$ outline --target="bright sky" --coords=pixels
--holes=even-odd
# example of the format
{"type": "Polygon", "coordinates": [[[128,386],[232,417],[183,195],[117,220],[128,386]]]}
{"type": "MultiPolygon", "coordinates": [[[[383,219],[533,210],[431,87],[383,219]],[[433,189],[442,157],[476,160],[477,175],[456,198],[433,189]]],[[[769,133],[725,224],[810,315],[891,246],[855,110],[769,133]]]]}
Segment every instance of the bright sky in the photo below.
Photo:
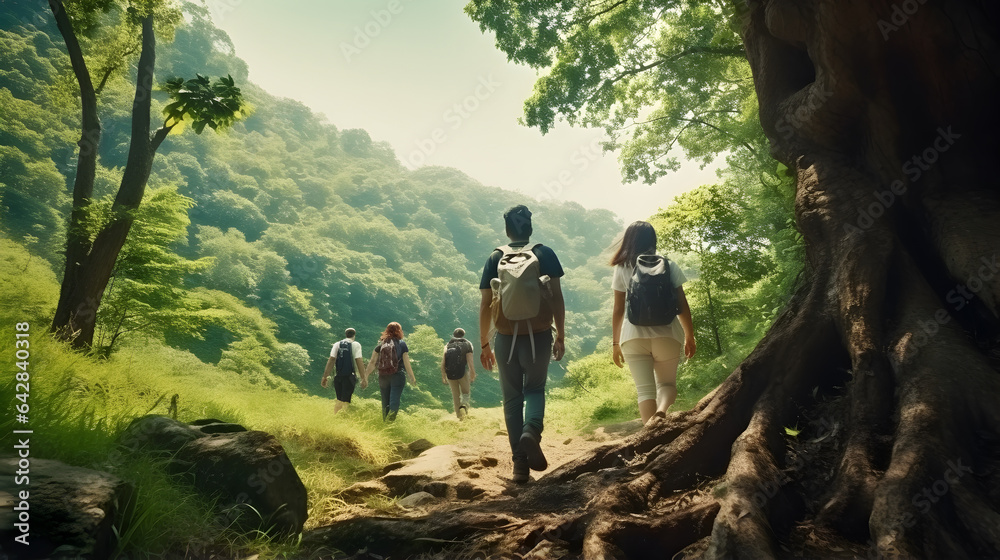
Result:
{"type": "Polygon", "coordinates": [[[466,0],[207,0],[216,24],[230,34],[238,55],[249,64],[250,79],[274,95],[296,99],[324,115],[339,129],[364,128],[376,140],[390,143],[405,166],[438,165],[457,168],[486,185],[519,191],[531,197],[573,200],[588,208],[609,208],[627,223],[650,216],[682,192],[715,180],[714,169],[688,165],[654,185],[622,185],[616,154],[602,154],[598,141],[603,137],[600,130],[572,128],[563,123],[546,135],[517,123],[536,76],[532,69],[512,64],[494,45],[492,35],[484,35],[463,10],[466,0]]]}

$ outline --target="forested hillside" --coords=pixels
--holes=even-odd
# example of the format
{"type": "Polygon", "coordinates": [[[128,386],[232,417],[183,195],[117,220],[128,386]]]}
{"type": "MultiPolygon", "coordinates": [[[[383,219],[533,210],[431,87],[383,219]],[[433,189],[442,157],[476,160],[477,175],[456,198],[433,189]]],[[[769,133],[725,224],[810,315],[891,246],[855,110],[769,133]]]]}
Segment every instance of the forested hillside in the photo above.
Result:
{"type": "MultiPolygon", "coordinates": [[[[573,203],[536,202],[516,193],[482,185],[458,170],[445,168],[404,169],[389,146],[372,139],[363,129],[341,130],[296,101],[273,97],[247,80],[247,65],[237,57],[226,34],[213,26],[204,6],[188,3],[171,41],[158,46],[156,82],[175,76],[232,76],[252,108],[251,115],[220,135],[175,128],[155,157],[147,195],[115,270],[99,314],[95,350],[108,355],[121,345],[153,337],[251,379],[267,380],[267,369],[314,391],[331,345],[349,325],[356,328],[367,355],[386,322],[399,321],[408,335],[419,379],[437,379],[440,347],[457,325],[477,332],[479,271],[491,248],[504,243],[502,211],[515,203],[528,203],[535,215],[535,239],[556,249],[566,269],[568,351],[573,358],[593,352],[608,323],[609,273],[599,256],[623,226],[609,210],[587,210],[573,203]]],[[[0,18],[0,224],[4,233],[45,259],[60,276],[79,132],[79,101],[60,36],[42,3],[6,2],[0,18]]],[[[102,135],[95,199],[86,223],[96,232],[107,215],[128,152],[131,100],[130,65],[115,64],[129,48],[129,38],[96,34],[85,47],[97,86],[102,135]]],[[[484,403],[500,400],[497,382],[482,375],[475,397],[484,403]]],[[[427,382],[419,393],[424,401],[444,400],[446,386],[427,382]]],[[[168,96],[159,91],[154,98],[154,113],[161,111],[168,96]]]]}

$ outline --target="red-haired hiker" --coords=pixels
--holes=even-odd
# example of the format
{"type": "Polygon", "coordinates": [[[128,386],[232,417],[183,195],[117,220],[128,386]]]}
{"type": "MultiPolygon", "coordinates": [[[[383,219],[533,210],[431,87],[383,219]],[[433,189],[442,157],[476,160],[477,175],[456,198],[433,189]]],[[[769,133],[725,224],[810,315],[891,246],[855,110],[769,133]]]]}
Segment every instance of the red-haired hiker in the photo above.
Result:
{"type": "Polygon", "coordinates": [[[408,349],[401,326],[398,322],[391,322],[387,326],[374,350],[364,375],[363,382],[367,384],[367,378],[377,367],[379,372],[379,384],[382,403],[383,421],[393,422],[397,415],[403,390],[406,384],[406,376],[415,387],[417,383],[413,372],[408,354],[408,349]]]}

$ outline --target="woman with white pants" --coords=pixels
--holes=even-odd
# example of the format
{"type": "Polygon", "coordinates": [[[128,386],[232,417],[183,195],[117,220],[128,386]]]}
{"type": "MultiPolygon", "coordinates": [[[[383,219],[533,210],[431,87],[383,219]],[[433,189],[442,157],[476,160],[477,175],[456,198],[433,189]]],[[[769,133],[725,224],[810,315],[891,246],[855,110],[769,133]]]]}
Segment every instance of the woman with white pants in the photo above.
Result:
{"type": "Polygon", "coordinates": [[[613,336],[613,358],[616,365],[621,368],[627,362],[636,385],[639,411],[644,424],[655,415],[663,417],[677,397],[676,376],[682,350],[687,358],[694,357],[696,350],[691,312],[682,287],[686,279],[675,262],[669,260],[670,278],[677,291],[678,315],[668,325],[640,326],[632,324],[626,316],[626,292],[638,255],[656,255],[656,234],[652,225],[643,221],[636,221],[627,228],[621,242],[610,263],[615,268],[612,284],[614,299],[612,320],[613,336]]]}

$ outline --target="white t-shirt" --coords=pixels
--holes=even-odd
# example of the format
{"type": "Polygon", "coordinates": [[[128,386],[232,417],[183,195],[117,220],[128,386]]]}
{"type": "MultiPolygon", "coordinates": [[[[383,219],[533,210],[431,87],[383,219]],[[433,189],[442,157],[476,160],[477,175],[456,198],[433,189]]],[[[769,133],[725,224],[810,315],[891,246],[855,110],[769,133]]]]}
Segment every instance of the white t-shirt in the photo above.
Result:
{"type": "MultiPolygon", "coordinates": [[[[637,326],[628,321],[627,312],[623,319],[620,344],[624,344],[626,341],[637,338],[651,338],[668,337],[673,338],[682,344],[684,343],[684,331],[676,317],[669,325],[647,326],[637,326]]],[[[627,265],[615,265],[612,286],[613,290],[625,293],[635,266],[627,265]]],[[[669,260],[670,278],[673,285],[679,287],[687,280],[674,260],[669,260]]]]}
{"type": "MultiPolygon", "coordinates": [[[[352,354],[353,358],[357,359],[363,357],[361,344],[352,338],[344,339],[352,342],[352,354]]],[[[337,358],[337,351],[339,347],[342,340],[334,344],[331,350],[330,356],[333,358],[337,358]]]]}

